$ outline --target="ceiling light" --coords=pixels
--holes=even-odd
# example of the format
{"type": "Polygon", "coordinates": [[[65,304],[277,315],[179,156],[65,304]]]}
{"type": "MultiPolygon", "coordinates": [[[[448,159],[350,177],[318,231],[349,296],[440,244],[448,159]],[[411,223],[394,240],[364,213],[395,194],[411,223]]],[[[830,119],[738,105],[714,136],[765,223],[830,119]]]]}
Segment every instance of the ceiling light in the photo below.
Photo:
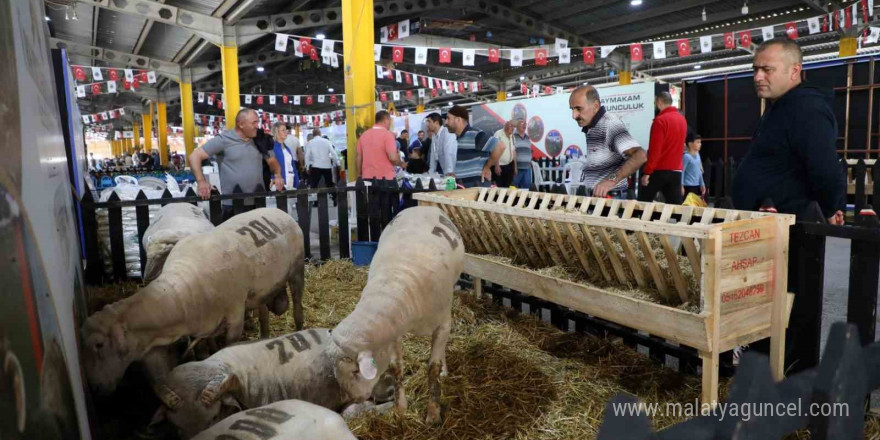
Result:
{"type": "Polygon", "coordinates": [[[69,20],[70,19],[70,15],[69,14],[70,10],[69,7],[67,8],[65,8],[65,20],[69,20]]]}
{"type": "Polygon", "coordinates": [[[640,6],[642,4],[642,0],[631,0],[630,4],[633,6],[640,6]]]}
{"type": "Polygon", "coordinates": [[[74,21],[78,20],[77,14],[76,12],[76,8],[75,4],[71,7],[72,11],[71,20],[75,20],[74,21]]]}
{"type": "Polygon", "coordinates": [[[701,65],[697,64],[698,65],[694,65],[694,70],[698,70],[701,69],[701,65]]]}
{"type": "Polygon", "coordinates": [[[748,3],[747,5],[747,0],[745,0],[742,9],[741,8],[742,15],[747,15],[749,12],[748,3]]]}
{"type": "Polygon", "coordinates": [[[324,40],[326,38],[325,34],[321,33],[318,33],[315,38],[320,40],[324,40]]]}
{"type": "Polygon", "coordinates": [[[525,77],[524,76],[520,76],[520,81],[524,81],[525,79],[525,77]]]}
{"type": "Polygon", "coordinates": [[[256,72],[264,72],[265,70],[266,69],[262,66],[257,66],[256,70],[258,71],[256,72]]]}
{"type": "Polygon", "coordinates": [[[707,15],[705,7],[702,10],[702,21],[707,21],[707,15]]]}
{"type": "Polygon", "coordinates": [[[45,18],[45,21],[51,21],[51,18],[48,16],[43,17],[45,18]]]}
{"type": "Polygon", "coordinates": [[[334,89],[332,88],[328,88],[328,89],[327,91],[331,93],[335,92],[334,91],[334,89]]]}

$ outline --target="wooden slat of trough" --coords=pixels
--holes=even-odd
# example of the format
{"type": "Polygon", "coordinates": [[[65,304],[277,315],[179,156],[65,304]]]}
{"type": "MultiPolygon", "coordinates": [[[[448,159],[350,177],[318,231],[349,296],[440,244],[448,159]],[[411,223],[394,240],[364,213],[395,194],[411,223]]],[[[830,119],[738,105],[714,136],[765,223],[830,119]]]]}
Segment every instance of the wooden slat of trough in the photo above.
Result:
{"type": "MultiPolygon", "coordinates": [[[[668,236],[664,235],[659,235],[659,240],[664,251],[672,279],[677,292],[682,303],[689,301],[687,288],[687,284],[684,279],[681,269],[679,265],[677,252],[671,244],[668,236]]],[[[673,205],[665,205],[662,212],[659,222],[666,223],[671,219],[673,205]]]]}
{"type": "MultiPolygon", "coordinates": [[[[619,282],[624,285],[631,286],[632,284],[627,276],[625,271],[607,230],[603,227],[595,227],[597,234],[602,242],[619,282]]],[[[592,214],[593,218],[601,215],[607,199],[596,199],[596,203],[592,214]]],[[[589,201],[585,200],[580,211],[586,214],[589,207],[589,201]]],[[[586,235],[590,235],[589,226],[583,223],[581,226],[586,235]]],[[[641,272],[633,272],[637,284],[641,286],[638,280],[641,272]]],[[[613,216],[616,214],[615,204],[612,202],[612,212],[608,215],[613,216]]],[[[598,250],[596,248],[597,258],[600,258],[598,250]]]]}
{"type": "Polygon", "coordinates": [[[467,237],[468,248],[474,249],[474,252],[481,253],[486,253],[487,251],[485,246],[482,242],[481,236],[469,218],[465,217],[457,206],[444,204],[438,205],[446,208],[451,216],[453,221],[462,231],[467,237]]]}
{"type": "MultiPolygon", "coordinates": [[[[701,278],[702,268],[700,262],[701,260],[700,255],[693,238],[682,238],[681,240],[690,263],[695,280],[699,281],[701,278]]],[[[688,207],[689,209],[685,211],[682,215],[680,222],[684,224],[690,224],[693,214],[693,207],[688,207]]]]}
{"type": "MultiPolygon", "coordinates": [[[[552,261],[546,253],[546,249],[542,245],[529,219],[518,216],[511,216],[514,222],[520,225],[533,244],[533,249],[538,259],[541,263],[538,265],[552,265],[552,261]]],[[[515,208],[530,209],[537,199],[527,192],[526,193],[521,195],[519,203],[516,204],[515,208]]]]}
{"type": "MultiPolygon", "coordinates": [[[[512,248],[512,258],[519,260],[528,260],[533,266],[536,262],[535,258],[531,251],[531,244],[525,241],[526,239],[522,232],[518,227],[514,227],[516,224],[510,216],[502,215],[496,215],[495,220],[501,227],[502,233],[509,242],[512,248]],[[523,255],[527,258],[521,258],[520,255],[523,255]]],[[[499,202],[504,200],[507,197],[508,202],[512,204],[514,199],[513,191],[509,195],[506,189],[499,192],[499,202]]]]}
{"type": "MultiPolygon", "coordinates": [[[[581,239],[576,232],[575,225],[569,223],[565,223],[566,230],[568,234],[568,237],[586,273],[590,273],[589,262],[581,243],[581,239]]],[[[597,265],[599,269],[606,281],[612,281],[600,258],[597,255],[597,265]]],[[[566,196],[567,198],[565,206],[567,210],[574,210],[577,199],[575,196],[566,196]]],[[[589,238],[585,237],[585,240],[590,240],[589,238]]]]}
{"type": "MultiPolygon", "coordinates": [[[[547,251],[554,265],[559,266],[563,266],[563,260],[556,252],[542,222],[547,220],[541,219],[535,219],[534,224],[541,238],[544,247],[547,251]]],[[[550,199],[549,200],[550,193],[540,193],[540,195],[534,198],[539,200],[538,210],[542,212],[549,212],[547,209],[550,199]]]]}
{"type": "MultiPolygon", "coordinates": [[[[635,252],[630,243],[624,230],[618,229],[614,229],[623,250],[637,283],[640,288],[647,288],[647,281],[645,277],[641,266],[635,252]]],[[[629,219],[633,214],[636,203],[632,201],[622,202],[624,209],[621,219],[624,220],[629,219]]],[[[608,216],[616,216],[616,212],[611,212],[608,216]]]]}
{"type": "Polygon", "coordinates": [[[571,309],[634,328],[704,351],[710,350],[707,343],[705,322],[707,316],[693,314],[685,311],[616,294],[600,289],[541,275],[536,272],[500,263],[468,253],[465,257],[464,272],[477,278],[488,280],[571,309]]]}
{"type": "MultiPolygon", "coordinates": [[[[655,285],[660,293],[669,300],[672,299],[665,280],[664,274],[661,272],[646,232],[639,231],[635,233],[637,240],[641,246],[646,263],[654,281],[655,285]]],[[[650,204],[644,208],[641,220],[646,222],[650,222],[655,206],[654,204],[650,204]]]]}

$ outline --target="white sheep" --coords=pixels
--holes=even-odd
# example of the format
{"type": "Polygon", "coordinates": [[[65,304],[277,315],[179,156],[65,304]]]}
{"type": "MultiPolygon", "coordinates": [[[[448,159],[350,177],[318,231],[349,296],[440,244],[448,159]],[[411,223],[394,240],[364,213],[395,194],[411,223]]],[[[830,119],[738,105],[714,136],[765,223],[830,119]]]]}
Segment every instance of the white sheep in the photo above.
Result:
{"type": "MultiPolygon", "coordinates": [[[[186,238],[174,246],[159,277],[130,297],[109,305],[88,318],[82,329],[82,357],[89,383],[99,391],[111,392],[130,364],[146,357],[147,361],[183,336],[201,338],[224,335],[228,344],[238,340],[243,330],[245,311],[267,305],[275,314],[282,314],[288,307],[286,288],[290,287],[293,294],[296,328],[302,328],[302,293],[304,285],[304,255],[302,231],[292,218],[280,210],[263,208],[235,216],[210,232],[186,238]]],[[[160,366],[150,371],[153,382],[157,383],[170,368],[158,361],[160,366]]]]}
{"type": "MultiPolygon", "coordinates": [[[[379,401],[390,400],[394,394],[377,378],[366,380],[358,376],[357,367],[352,363],[344,363],[328,354],[327,348],[332,346],[330,329],[308,329],[276,338],[237,344],[219,351],[203,361],[186,363],[174,368],[162,383],[154,388],[162,403],[153,418],[153,424],[167,419],[177,428],[183,438],[189,438],[230,414],[240,410],[255,408],[284,399],[296,399],[312,403],[334,411],[343,411],[346,416],[369,410],[370,406],[358,402],[370,397],[372,391],[376,390],[375,398],[379,401]],[[348,368],[340,371],[337,365],[348,368]]],[[[389,353],[385,353],[378,359],[383,368],[387,368],[389,353]]]]}
{"type": "Polygon", "coordinates": [[[402,339],[404,335],[432,336],[432,352],[429,360],[428,383],[430,394],[426,420],[431,424],[440,421],[440,376],[446,373],[445,350],[451,328],[451,311],[454,285],[460,277],[464,256],[464,247],[459,232],[445,214],[436,207],[414,207],[401,212],[384,230],[370,268],[367,284],[354,311],[333,330],[334,347],[329,349],[339,351],[338,357],[356,360],[361,375],[369,380],[380,372],[374,354],[394,345],[389,371],[396,379],[396,407],[403,412],[406,408],[406,400],[403,388],[403,360],[402,339]]]}
{"type": "Polygon", "coordinates": [[[297,439],[320,440],[356,440],[355,436],[351,433],[342,417],[333,411],[310,403],[297,400],[284,400],[258,408],[249,410],[230,416],[194,437],[195,440],[290,440],[297,439]]]}
{"type": "Polygon", "coordinates": [[[184,238],[213,230],[214,226],[208,219],[201,208],[188,203],[170,203],[158,211],[144,234],[142,242],[146,255],[146,263],[143,274],[144,283],[149,283],[161,274],[166,258],[175,245],[184,238]]]}

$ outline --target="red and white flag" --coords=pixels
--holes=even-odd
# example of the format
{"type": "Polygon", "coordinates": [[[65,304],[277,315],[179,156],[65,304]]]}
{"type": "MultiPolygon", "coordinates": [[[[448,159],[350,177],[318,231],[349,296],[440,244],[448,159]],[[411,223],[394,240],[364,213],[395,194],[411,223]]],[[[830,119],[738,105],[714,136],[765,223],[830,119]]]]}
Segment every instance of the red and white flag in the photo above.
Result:
{"type": "Polygon", "coordinates": [[[298,42],[298,46],[299,52],[303,54],[307,54],[309,53],[309,49],[311,45],[311,39],[309,38],[300,38],[298,42]]]}
{"type": "Polygon", "coordinates": [[[394,23],[396,24],[388,25],[387,27],[388,41],[394,41],[398,39],[398,23],[394,23]]]}
{"type": "Polygon", "coordinates": [[[642,45],[638,43],[630,45],[631,62],[638,62],[643,61],[643,54],[642,45]]]}
{"type": "Polygon", "coordinates": [[[681,57],[691,56],[691,47],[689,39],[681,39],[677,41],[678,54],[681,57]]]}
{"type": "Polygon", "coordinates": [[[306,105],[311,105],[314,103],[314,99],[312,95],[308,95],[307,97],[306,95],[306,105]]]}
{"type": "Polygon", "coordinates": [[[101,92],[101,87],[99,83],[94,83],[96,84],[92,84],[91,88],[93,96],[94,95],[99,95],[101,92]]]}
{"type": "Polygon", "coordinates": [[[733,32],[726,32],[728,33],[724,33],[724,41],[725,49],[735,49],[736,47],[735,39],[734,34],[733,32]]]}
{"type": "Polygon", "coordinates": [[[85,69],[81,67],[77,66],[78,67],[74,67],[74,76],[77,82],[78,81],[85,81],[86,79],[85,69]]]}
{"type": "Polygon", "coordinates": [[[786,35],[791,39],[794,40],[799,38],[798,30],[796,22],[790,22],[785,24],[786,35]]]}
{"type": "Polygon", "coordinates": [[[535,55],[536,65],[542,66],[546,66],[547,65],[547,61],[548,51],[545,49],[536,49],[535,51],[535,55]]]}
{"type": "Polygon", "coordinates": [[[739,43],[741,47],[750,47],[752,42],[751,37],[751,32],[747,30],[748,31],[741,31],[739,34],[739,43]]]}
{"type": "Polygon", "coordinates": [[[112,81],[118,81],[119,77],[118,75],[118,71],[115,69],[109,69],[108,74],[109,79],[112,81]]]}
{"type": "Polygon", "coordinates": [[[445,64],[451,63],[451,48],[445,47],[443,47],[439,49],[439,62],[442,63],[447,63],[445,64]]]}
{"type": "Polygon", "coordinates": [[[393,61],[396,63],[401,63],[403,62],[403,58],[404,50],[402,47],[393,47],[393,61]]]}
{"type": "Polygon", "coordinates": [[[488,61],[491,63],[498,63],[500,59],[500,52],[498,48],[489,48],[488,51],[488,61]]]}
{"type": "Polygon", "coordinates": [[[595,64],[595,47],[585,47],[582,49],[584,64],[591,65],[595,64]]]}

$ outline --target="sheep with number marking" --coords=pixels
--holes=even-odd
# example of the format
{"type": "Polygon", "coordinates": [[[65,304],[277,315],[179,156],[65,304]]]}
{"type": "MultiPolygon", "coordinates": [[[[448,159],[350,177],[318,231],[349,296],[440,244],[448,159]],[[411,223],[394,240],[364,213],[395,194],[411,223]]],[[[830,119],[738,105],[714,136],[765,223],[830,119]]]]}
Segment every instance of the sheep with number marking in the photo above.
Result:
{"type": "Polygon", "coordinates": [[[153,384],[158,383],[170,369],[166,362],[154,362],[159,366],[150,370],[150,360],[166,353],[165,347],[183,337],[202,338],[223,335],[228,343],[236,342],[242,334],[246,310],[261,308],[261,336],[268,337],[268,317],[265,313],[266,307],[279,315],[288,309],[289,302],[286,290],[289,285],[293,295],[296,329],[302,328],[302,295],[304,284],[304,253],[302,230],[288,214],[273,208],[263,208],[235,216],[210,232],[188,237],[176,244],[168,256],[162,274],[132,296],[107,306],[87,319],[82,330],[82,357],[89,383],[100,392],[112,392],[131,362],[145,360],[153,384]]]}
{"type": "Polygon", "coordinates": [[[342,417],[338,414],[325,408],[306,402],[295,400],[285,400],[258,408],[242,412],[229,417],[197,435],[193,440],[215,440],[219,439],[238,440],[273,440],[296,439],[321,440],[356,440],[355,436],[351,433],[342,417]]]}

